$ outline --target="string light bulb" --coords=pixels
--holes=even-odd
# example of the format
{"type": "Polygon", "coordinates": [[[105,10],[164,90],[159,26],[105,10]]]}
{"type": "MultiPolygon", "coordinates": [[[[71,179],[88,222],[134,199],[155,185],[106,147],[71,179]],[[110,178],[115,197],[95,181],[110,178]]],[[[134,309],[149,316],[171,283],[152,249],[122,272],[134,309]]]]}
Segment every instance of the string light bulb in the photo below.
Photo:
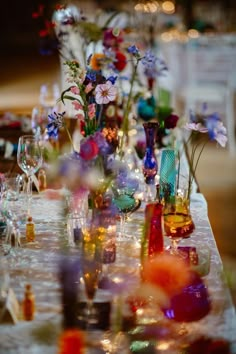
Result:
{"type": "Polygon", "coordinates": [[[140,12],[150,13],[154,13],[158,11],[160,7],[159,3],[157,1],[153,0],[148,0],[150,1],[141,1],[137,3],[134,7],[135,11],[140,12]]]}
{"type": "Polygon", "coordinates": [[[171,1],[164,1],[162,4],[162,9],[164,13],[169,14],[173,14],[175,11],[175,4],[171,1]]]}

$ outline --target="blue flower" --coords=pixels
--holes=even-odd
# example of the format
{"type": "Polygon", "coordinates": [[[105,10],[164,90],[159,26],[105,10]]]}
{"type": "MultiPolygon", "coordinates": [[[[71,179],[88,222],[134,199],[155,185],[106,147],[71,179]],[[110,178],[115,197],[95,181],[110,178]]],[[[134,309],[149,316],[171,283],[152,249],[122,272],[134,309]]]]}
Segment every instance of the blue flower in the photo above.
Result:
{"type": "Polygon", "coordinates": [[[91,82],[96,82],[97,78],[96,72],[91,70],[87,71],[87,72],[85,81],[86,79],[91,82]]]}
{"type": "Polygon", "coordinates": [[[209,115],[206,117],[206,126],[208,130],[208,133],[210,140],[215,140],[217,134],[217,130],[218,124],[220,120],[218,113],[214,113],[209,115]]]}
{"type": "Polygon", "coordinates": [[[155,67],[156,61],[157,61],[157,57],[153,54],[151,50],[147,50],[145,53],[144,57],[141,60],[142,64],[146,67],[155,67]]]}
{"type": "Polygon", "coordinates": [[[109,76],[107,79],[107,81],[109,81],[114,85],[117,79],[117,76],[109,76]]]}
{"type": "Polygon", "coordinates": [[[129,46],[127,49],[128,53],[133,54],[135,56],[139,56],[140,55],[139,50],[135,45],[131,45],[133,46],[129,46]]]}
{"type": "Polygon", "coordinates": [[[65,112],[61,113],[57,113],[55,112],[52,114],[48,115],[49,123],[46,128],[48,133],[49,137],[58,138],[58,133],[59,129],[63,127],[64,125],[64,118],[65,112]]]}

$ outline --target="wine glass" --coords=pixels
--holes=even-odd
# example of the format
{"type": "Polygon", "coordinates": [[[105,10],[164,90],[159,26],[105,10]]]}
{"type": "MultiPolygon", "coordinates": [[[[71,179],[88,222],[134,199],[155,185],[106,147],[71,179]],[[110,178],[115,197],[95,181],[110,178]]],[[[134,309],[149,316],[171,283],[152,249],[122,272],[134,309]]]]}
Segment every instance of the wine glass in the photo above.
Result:
{"type": "Polygon", "coordinates": [[[191,215],[189,205],[189,201],[181,190],[178,190],[176,195],[168,197],[165,203],[163,211],[164,221],[164,228],[166,236],[170,238],[171,242],[170,251],[171,254],[180,256],[184,257],[187,256],[178,250],[178,245],[181,239],[188,238],[193,231],[195,227],[191,215]]]}
{"type": "Polygon", "coordinates": [[[98,321],[96,310],[94,307],[94,298],[98,287],[99,277],[102,271],[102,257],[101,246],[98,237],[97,228],[89,225],[82,229],[83,231],[82,259],[82,275],[85,288],[85,292],[87,297],[87,305],[86,318],[87,328],[91,325],[95,325],[98,321]]]}
{"type": "Polygon", "coordinates": [[[118,209],[120,213],[120,237],[123,238],[125,237],[125,223],[129,215],[139,208],[141,204],[141,200],[135,197],[135,192],[137,192],[139,186],[139,182],[136,176],[125,172],[126,173],[120,173],[112,185],[113,194],[114,196],[113,201],[115,205],[118,209]]]}
{"type": "Polygon", "coordinates": [[[30,215],[30,206],[32,191],[32,178],[35,172],[39,169],[42,164],[42,154],[39,142],[33,135],[24,135],[19,138],[17,154],[17,162],[19,166],[28,177],[27,186],[27,205],[28,215],[30,215]]]}

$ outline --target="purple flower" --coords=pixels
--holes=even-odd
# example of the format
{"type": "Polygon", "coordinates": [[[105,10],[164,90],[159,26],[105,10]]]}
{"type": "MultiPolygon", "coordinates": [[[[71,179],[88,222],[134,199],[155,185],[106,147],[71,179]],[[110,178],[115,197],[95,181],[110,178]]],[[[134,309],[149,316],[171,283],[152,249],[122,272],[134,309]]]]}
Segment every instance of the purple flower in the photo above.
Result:
{"type": "Polygon", "coordinates": [[[151,68],[155,67],[156,61],[157,61],[157,57],[153,54],[151,50],[147,50],[145,53],[144,57],[141,60],[142,64],[146,67],[151,67],[151,68]]]}
{"type": "Polygon", "coordinates": [[[101,131],[98,131],[93,134],[94,139],[96,142],[98,146],[99,150],[100,153],[105,154],[109,151],[109,146],[106,139],[102,133],[101,131]]]}
{"type": "Polygon", "coordinates": [[[48,115],[49,123],[46,128],[48,133],[49,137],[57,138],[58,137],[58,133],[59,129],[63,127],[64,125],[64,118],[65,112],[61,113],[57,113],[55,112],[52,114],[48,115]]]}
{"type": "Polygon", "coordinates": [[[147,51],[146,51],[144,56],[141,60],[141,61],[145,68],[144,71],[145,75],[149,78],[154,78],[158,76],[163,76],[166,72],[168,69],[164,61],[158,57],[150,50],[149,50],[147,51]]]}

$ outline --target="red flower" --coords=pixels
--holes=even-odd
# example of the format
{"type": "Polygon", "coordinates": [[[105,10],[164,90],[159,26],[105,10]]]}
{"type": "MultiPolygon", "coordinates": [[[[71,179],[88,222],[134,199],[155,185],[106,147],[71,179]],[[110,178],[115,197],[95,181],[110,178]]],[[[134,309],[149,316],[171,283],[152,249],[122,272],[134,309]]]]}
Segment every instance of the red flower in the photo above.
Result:
{"type": "Polygon", "coordinates": [[[81,135],[85,136],[85,124],[84,120],[80,120],[79,124],[80,122],[80,131],[81,135]]]}
{"type": "Polygon", "coordinates": [[[59,343],[59,354],[83,354],[84,352],[84,338],[81,332],[77,329],[68,329],[61,335],[59,343]]]}
{"type": "Polygon", "coordinates": [[[109,48],[113,47],[114,48],[118,48],[118,47],[123,41],[123,32],[119,30],[117,30],[117,32],[112,28],[108,28],[108,29],[104,31],[104,35],[103,42],[104,47],[109,48]]]}
{"type": "Polygon", "coordinates": [[[167,117],[166,118],[164,124],[165,128],[167,129],[171,129],[175,128],[179,118],[178,116],[174,114],[171,114],[167,117]]]}
{"type": "Polygon", "coordinates": [[[80,151],[80,156],[85,160],[90,160],[94,158],[98,155],[99,149],[98,145],[97,144],[92,137],[90,137],[85,140],[81,142],[80,151]]]}
{"type": "Polygon", "coordinates": [[[122,52],[118,51],[117,50],[116,54],[114,63],[113,63],[115,67],[118,71],[121,71],[126,67],[127,61],[126,57],[122,52]]]}

